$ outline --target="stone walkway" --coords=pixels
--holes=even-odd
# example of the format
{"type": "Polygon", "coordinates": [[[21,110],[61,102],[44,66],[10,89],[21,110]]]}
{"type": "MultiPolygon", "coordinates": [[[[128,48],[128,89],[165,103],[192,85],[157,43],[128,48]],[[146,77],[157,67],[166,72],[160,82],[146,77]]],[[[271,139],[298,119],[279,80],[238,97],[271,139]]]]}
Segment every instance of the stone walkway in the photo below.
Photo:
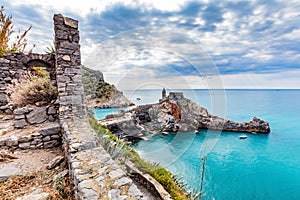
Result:
{"type": "Polygon", "coordinates": [[[132,179],[128,177],[121,167],[117,164],[99,143],[99,139],[94,131],[92,131],[86,119],[77,119],[76,122],[72,121],[65,121],[63,124],[64,135],[64,140],[68,140],[69,150],[68,160],[75,187],[75,196],[77,199],[102,200],[108,199],[115,200],[149,200],[154,199],[151,195],[143,194],[139,188],[133,183],[132,179]]]}

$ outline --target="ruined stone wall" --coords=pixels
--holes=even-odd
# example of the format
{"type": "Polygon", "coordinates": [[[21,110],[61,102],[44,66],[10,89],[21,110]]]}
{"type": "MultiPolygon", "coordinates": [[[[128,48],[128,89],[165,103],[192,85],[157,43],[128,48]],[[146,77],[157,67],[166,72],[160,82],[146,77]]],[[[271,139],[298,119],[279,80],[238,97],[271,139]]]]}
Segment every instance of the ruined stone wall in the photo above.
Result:
{"type": "Polygon", "coordinates": [[[56,52],[56,71],[58,91],[58,97],[60,105],[59,112],[60,123],[62,127],[63,147],[69,164],[70,176],[74,183],[75,199],[87,199],[91,200],[104,199],[127,199],[140,199],[144,196],[135,185],[131,179],[127,177],[125,173],[103,148],[100,144],[99,138],[89,125],[83,103],[83,91],[81,71],[80,49],[79,40],[78,21],[58,15],[54,15],[55,42],[56,52]]]}
{"type": "MultiPolygon", "coordinates": [[[[0,113],[7,113],[2,119],[7,125],[7,121],[11,121],[14,129],[28,128],[39,129],[33,134],[19,136],[14,134],[0,139],[0,148],[9,149],[27,149],[50,148],[62,145],[69,165],[69,172],[70,176],[73,181],[75,194],[76,199],[87,199],[91,200],[104,199],[150,199],[144,195],[127,175],[122,167],[116,163],[100,144],[98,136],[91,128],[88,122],[83,99],[83,90],[79,38],[78,21],[58,15],[54,15],[55,45],[56,51],[55,55],[32,54],[26,55],[22,53],[6,54],[0,60],[0,113]],[[51,79],[57,87],[58,93],[58,100],[47,105],[26,106],[22,108],[12,108],[8,106],[6,89],[13,79],[18,79],[23,74],[30,70],[31,66],[40,66],[45,67],[50,74],[51,79]],[[42,123],[47,123],[37,128],[42,123]]],[[[9,131],[1,129],[2,132],[9,131]]]]}
{"type": "Polygon", "coordinates": [[[4,106],[6,106],[8,102],[7,101],[7,96],[6,89],[8,84],[11,84],[13,79],[17,79],[21,77],[21,75],[30,70],[31,66],[38,66],[45,67],[50,74],[50,77],[54,83],[56,78],[55,73],[55,60],[54,55],[40,54],[35,54],[31,53],[27,55],[23,53],[10,53],[4,55],[0,60],[0,112],[4,112],[8,108],[4,106]]]}
{"type": "Polygon", "coordinates": [[[53,148],[61,145],[61,136],[60,127],[58,121],[58,109],[59,105],[54,101],[48,105],[28,105],[22,108],[16,108],[8,105],[7,87],[11,84],[14,79],[19,79],[24,74],[32,70],[31,68],[35,66],[44,67],[49,73],[52,81],[56,86],[55,63],[55,59],[54,54],[39,54],[31,53],[27,55],[23,53],[7,53],[2,57],[0,59],[0,114],[5,113],[1,119],[3,121],[1,128],[0,149],[30,149],[53,148]],[[28,128],[33,125],[35,126],[30,129],[33,134],[22,135],[17,129],[28,128]],[[42,128],[38,128],[38,124],[49,123],[42,128]],[[15,134],[8,134],[12,132],[15,134]]]}
{"type": "Polygon", "coordinates": [[[61,138],[61,131],[60,124],[58,123],[50,123],[50,124],[43,126],[45,127],[40,127],[34,128],[30,131],[33,131],[34,133],[26,135],[19,135],[16,131],[16,133],[7,137],[1,137],[0,140],[0,149],[5,149],[14,150],[19,149],[23,150],[28,149],[30,150],[35,149],[49,149],[55,147],[61,146],[62,143],[61,138]]]}

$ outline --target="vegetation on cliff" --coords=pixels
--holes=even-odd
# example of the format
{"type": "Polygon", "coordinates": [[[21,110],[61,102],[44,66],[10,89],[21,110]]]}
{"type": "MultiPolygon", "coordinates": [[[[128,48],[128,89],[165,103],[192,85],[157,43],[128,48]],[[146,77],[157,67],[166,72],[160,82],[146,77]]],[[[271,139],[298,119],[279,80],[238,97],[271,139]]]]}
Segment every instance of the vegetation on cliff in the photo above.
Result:
{"type": "Polygon", "coordinates": [[[103,74],[99,71],[93,70],[84,66],[82,66],[82,79],[84,88],[84,92],[85,96],[89,96],[99,102],[107,101],[111,99],[114,95],[118,94],[122,93],[121,92],[117,90],[115,86],[108,83],[104,81],[103,74]]]}
{"type": "Polygon", "coordinates": [[[123,143],[106,127],[99,124],[97,120],[93,118],[89,118],[89,122],[91,126],[99,136],[101,140],[103,146],[114,158],[118,157],[123,159],[127,158],[134,163],[137,168],[142,171],[149,174],[160,183],[171,196],[175,200],[184,200],[188,199],[188,197],[183,190],[177,183],[178,182],[172,174],[162,167],[160,165],[148,162],[142,159],[134,149],[127,145],[123,143]]]}
{"type": "Polygon", "coordinates": [[[128,99],[121,97],[124,97],[122,92],[118,91],[116,87],[115,86],[104,81],[103,74],[99,71],[93,70],[84,66],[82,66],[82,79],[84,90],[85,98],[91,101],[92,101],[96,108],[97,107],[106,107],[106,106],[102,106],[100,105],[107,104],[107,108],[108,107],[122,107],[123,105],[128,106],[133,103],[131,103],[128,99]],[[99,106],[96,105],[98,104],[99,106]]]}

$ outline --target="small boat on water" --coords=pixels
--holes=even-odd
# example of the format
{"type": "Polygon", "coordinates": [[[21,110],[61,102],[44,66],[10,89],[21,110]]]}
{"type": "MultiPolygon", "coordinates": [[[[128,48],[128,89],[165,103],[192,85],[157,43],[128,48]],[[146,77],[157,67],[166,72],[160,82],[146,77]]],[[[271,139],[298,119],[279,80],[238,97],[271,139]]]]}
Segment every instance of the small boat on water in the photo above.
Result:
{"type": "Polygon", "coordinates": [[[163,131],[162,134],[167,135],[169,134],[169,132],[163,131]]]}
{"type": "Polygon", "coordinates": [[[241,135],[240,134],[239,139],[246,139],[247,137],[247,135],[241,135]]]}
{"type": "Polygon", "coordinates": [[[200,133],[199,130],[195,130],[194,132],[195,134],[199,134],[200,133]]]}

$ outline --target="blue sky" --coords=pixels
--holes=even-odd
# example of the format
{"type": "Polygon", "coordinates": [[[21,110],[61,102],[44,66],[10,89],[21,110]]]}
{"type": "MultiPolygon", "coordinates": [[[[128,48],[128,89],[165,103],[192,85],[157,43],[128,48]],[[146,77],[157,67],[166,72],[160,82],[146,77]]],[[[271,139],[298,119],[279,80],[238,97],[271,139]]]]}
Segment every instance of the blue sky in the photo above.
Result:
{"type": "Polygon", "coordinates": [[[191,1],[168,0],[112,1],[91,0],[87,1],[55,0],[50,1],[42,0],[37,1],[21,0],[7,1],[0,0],[5,7],[8,14],[13,14],[14,28],[22,30],[32,24],[32,29],[29,35],[29,45],[37,44],[33,51],[42,53],[53,40],[53,13],[59,13],[79,20],[81,40],[82,60],[85,65],[103,71],[106,79],[121,89],[150,88],[159,88],[163,86],[171,88],[300,88],[300,2],[296,0],[284,1],[285,0],[214,1],[205,0],[191,1]]]}

